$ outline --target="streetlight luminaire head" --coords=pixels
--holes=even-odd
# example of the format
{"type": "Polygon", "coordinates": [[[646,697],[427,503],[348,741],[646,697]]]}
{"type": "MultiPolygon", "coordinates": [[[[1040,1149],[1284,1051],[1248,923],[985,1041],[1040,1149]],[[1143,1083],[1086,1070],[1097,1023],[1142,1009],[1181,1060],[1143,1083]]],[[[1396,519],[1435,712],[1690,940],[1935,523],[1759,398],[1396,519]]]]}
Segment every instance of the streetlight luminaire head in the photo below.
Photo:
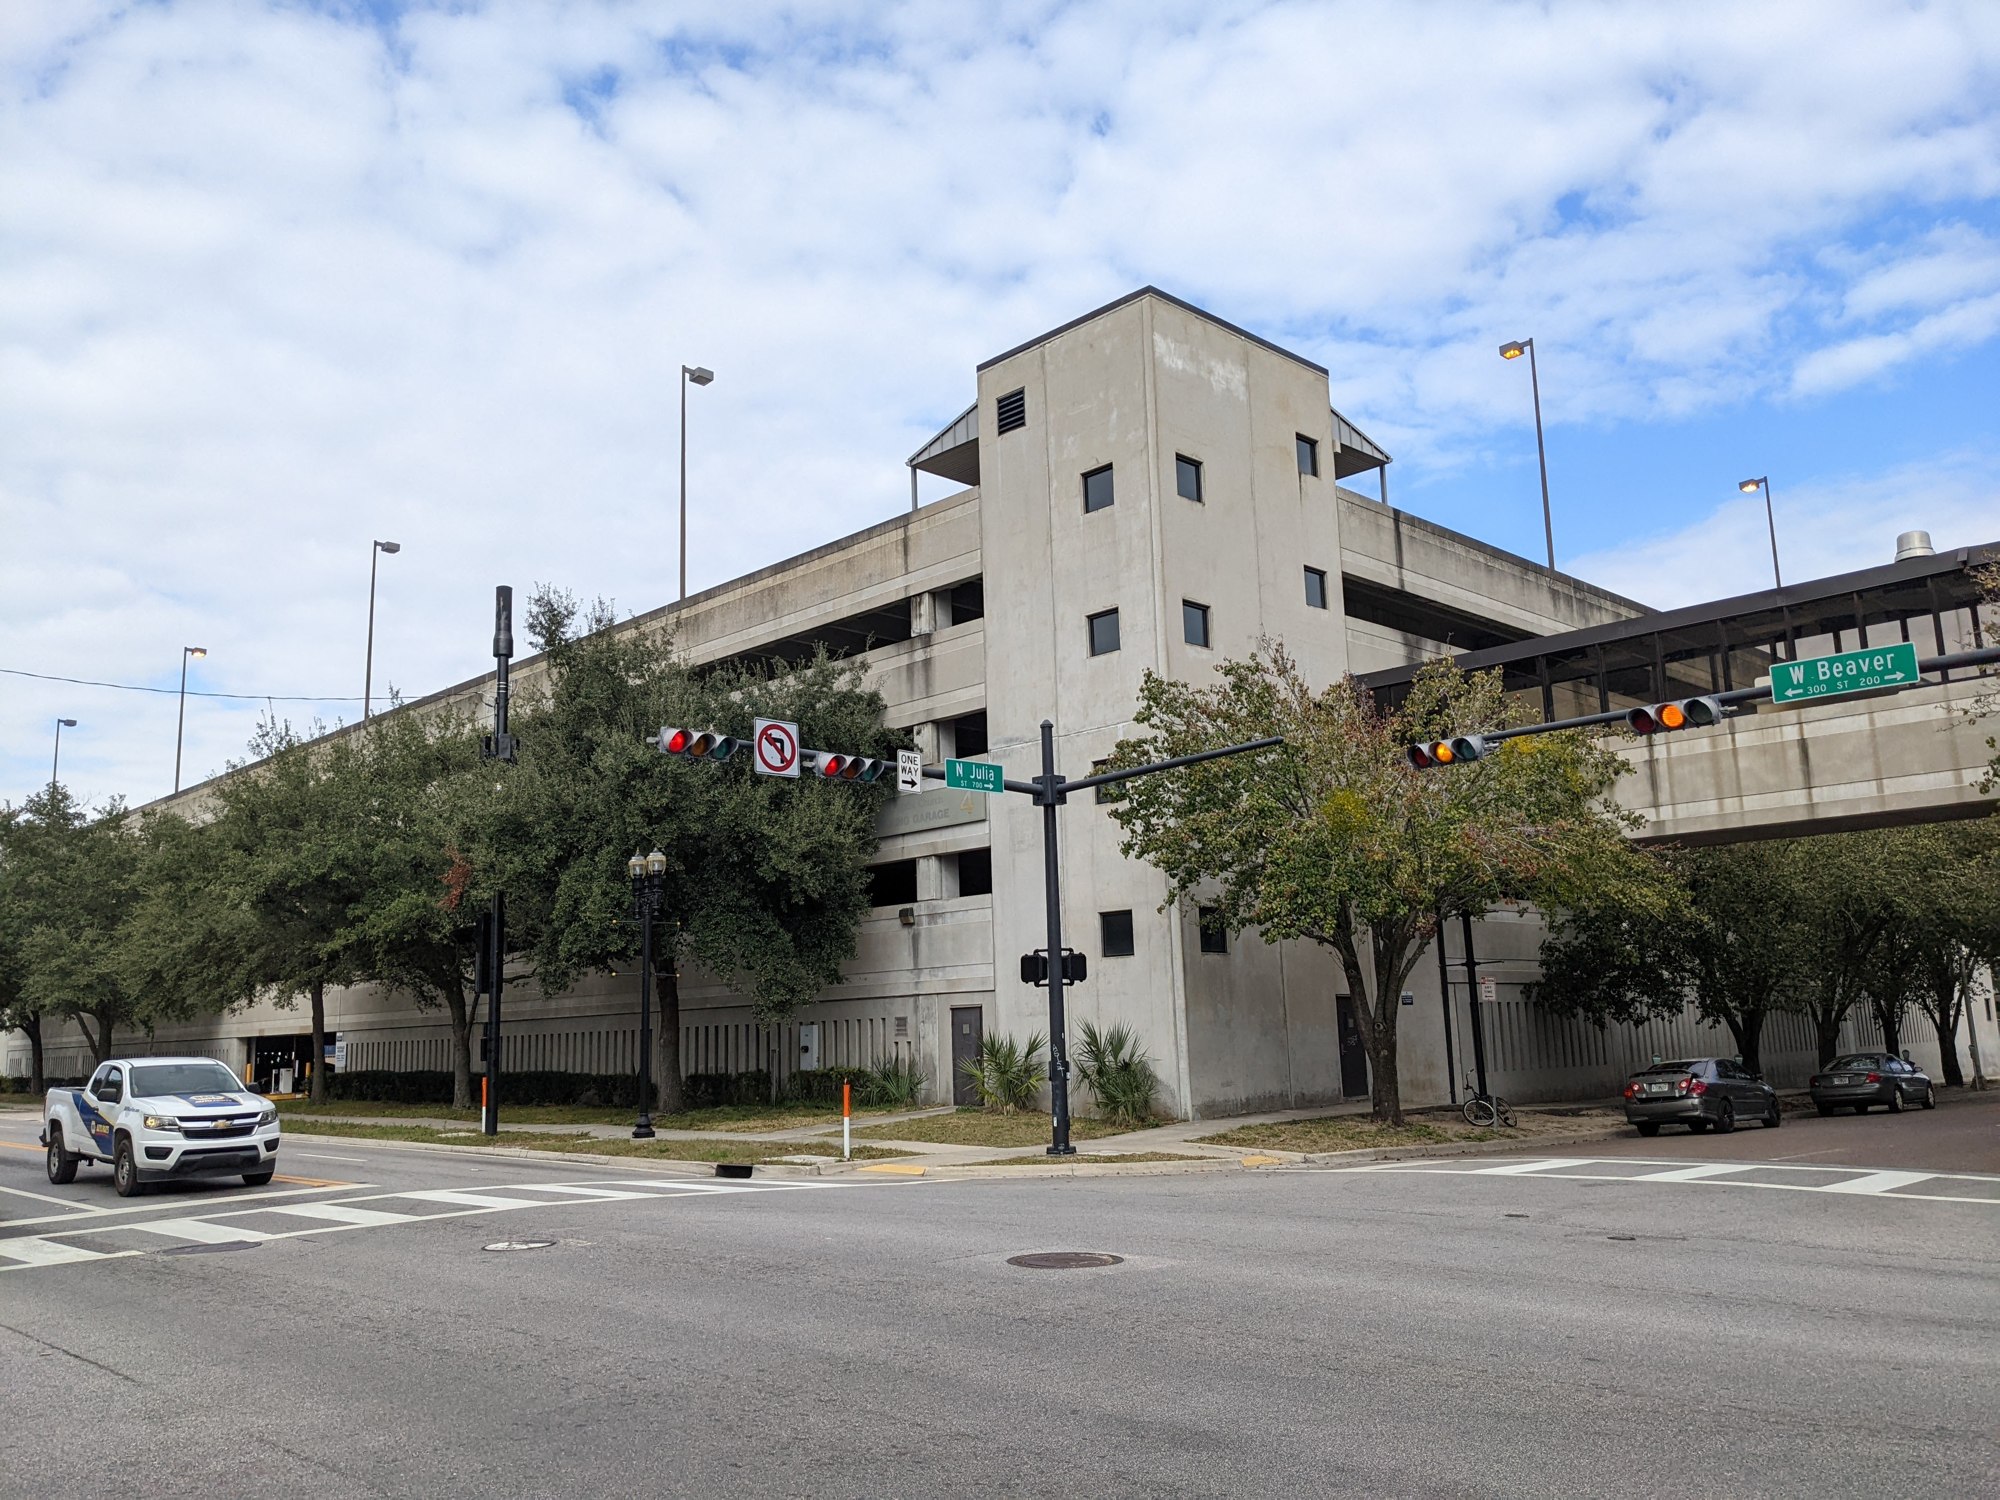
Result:
{"type": "Polygon", "coordinates": [[[393,541],[376,541],[373,545],[383,553],[392,555],[398,553],[401,549],[401,543],[393,541]]]}
{"type": "Polygon", "coordinates": [[[695,385],[705,386],[711,383],[715,377],[713,371],[704,367],[691,367],[683,365],[684,376],[695,385]]]}
{"type": "Polygon", "coordinates": [[[1739,482],[1739,491],[1747,494],[1756,492],[1768,482],[1761,477],[1753,479],[1746,479],[1739,482]]]}
{"type": "Polygon", "coordinates": [[[1500,346],[1499,351],[1502,358],[1510,360],[1520,357],[1525,351],[1530,341],[1511,341],[1500,346]]]}
{"type": "Polygon", "coordinates": [[[643,877],[646,869],[646,861],[644,856],[636,852],[628,861],[628,876],[635,881],[643,877]]]}
{"type": "Polygon", "coordinates": [[[77,727],[77,720],[70,718],[59,718],[57,722],[64,727],[77,727]]]}
{"type": "Polygon", "coordinates": [[[197,659],[205,658],[208,653],[206,648],[198,646],[186,646],[183,651],[188,655],[197,659]]]}
{"type": "Polygon", "coordinates": [[[656,849],[644,859],[645,870],[647,874],[654,877],[660,877],[665,874],[668,863],[667,857],[660,850],[656,849]]]}

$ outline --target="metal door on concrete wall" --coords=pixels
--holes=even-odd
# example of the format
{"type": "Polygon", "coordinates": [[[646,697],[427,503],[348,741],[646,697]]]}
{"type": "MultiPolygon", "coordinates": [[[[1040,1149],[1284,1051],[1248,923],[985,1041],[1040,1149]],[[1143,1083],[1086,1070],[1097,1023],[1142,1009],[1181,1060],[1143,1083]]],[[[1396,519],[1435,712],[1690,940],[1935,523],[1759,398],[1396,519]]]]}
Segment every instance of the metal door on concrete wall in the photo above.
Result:
{"type": "Polygon", "coordinates": [[[1361,1038],[1352,996],[1341,995],[1337,1001],[1342,1094],[1346,1097],[1365,1097],[1369,1092],[1367,1055],[1361,1038]]]}
{"type": "Polygon", "coordinates": [[[964,1065],[977,1060],[983,1037],[983,1008],[975,1007],[951,1007],[953,1102],[960,1106],[977,1104],[979,1100],[964,1065]]]}

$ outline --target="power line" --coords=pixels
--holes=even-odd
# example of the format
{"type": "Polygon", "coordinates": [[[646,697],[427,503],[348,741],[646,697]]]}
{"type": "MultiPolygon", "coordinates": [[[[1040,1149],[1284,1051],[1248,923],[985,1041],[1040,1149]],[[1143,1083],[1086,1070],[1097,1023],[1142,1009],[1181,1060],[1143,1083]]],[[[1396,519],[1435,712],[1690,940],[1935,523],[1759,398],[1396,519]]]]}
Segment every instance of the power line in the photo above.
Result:
{"type": "MultiPolygon", "coordinates": [[[[322,703],[357,703],[362,701],[361,697],[286,695],[232,693],[187,689],[186,696],[204,697],[248,701],[322,703]]],[[[41,680],[127,691],[132,691],[179,696],[181,689],[123,684],[32,672],[20,669],[0,668],[0,673],[41,680]]]]}

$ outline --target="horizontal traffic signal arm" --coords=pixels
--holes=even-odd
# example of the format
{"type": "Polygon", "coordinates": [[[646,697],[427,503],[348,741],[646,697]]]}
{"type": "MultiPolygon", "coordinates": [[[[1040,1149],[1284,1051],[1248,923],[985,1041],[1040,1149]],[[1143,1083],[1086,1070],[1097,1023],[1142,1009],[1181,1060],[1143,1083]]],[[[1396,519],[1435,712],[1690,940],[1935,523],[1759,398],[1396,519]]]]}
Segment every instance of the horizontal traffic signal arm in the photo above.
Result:
{"type": "MultiPolygon", "coordinates": [[[[1479,738],[1484,741],[1487,754],[1498,741],[1532,735],[1608,725],[1622,725],[1633,729],[1632,715],[1650,710],[1696,703],[1715,705],[1718,710],[1771,698],[1773,689],[1767,685],[1735,689],[1685,700],[1674,700],[1673,704],[1650,705],[1647,710],[1622,709],[1530,725],[1484,732],[1479,738]]],[[[1918,671],[1924,673],[2000,664],[2000,647],[1987,647],[1920,659],[1918,671]]],[[[1426,747],[1412,746],[1406,754],[1426,747]]],[[[1681,727],[1703,727],[1697,723],[1681,727]]]]}
{"type": "MultiPolygon", "coordinates": [[[[1104,772],[1081,778],[1057,776],[1053,802],[1062,803],[1073,793],[1185,766],[1243,753],[1276,747],[1285,744],[1283,736],[1272,736],[1250,742],[1168,759],[1128,769],[1104,772]]],[[[1030,796],[1039,804],[1044,800],[1043,779],[1039,777],[1026,781],[1007,778],[1002,781],[1005,790],[1030,796]]],[[[947,774],[943,767],[922,767],[923,778],[943,782],[947,774]]]]}

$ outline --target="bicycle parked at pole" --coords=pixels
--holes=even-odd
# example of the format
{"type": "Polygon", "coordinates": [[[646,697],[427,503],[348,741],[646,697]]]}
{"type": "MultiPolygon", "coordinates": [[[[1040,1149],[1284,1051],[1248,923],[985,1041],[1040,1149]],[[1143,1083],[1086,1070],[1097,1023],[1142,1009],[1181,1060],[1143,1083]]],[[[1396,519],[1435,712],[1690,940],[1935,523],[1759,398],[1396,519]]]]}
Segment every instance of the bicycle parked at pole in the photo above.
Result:
{"type": "Polygon", "coordinates": [[[1511,1128],[1515,1126],[1515,1116],[1510,1104],[1504,1098],[1475,1089],[1472,1080],[1468,1077],[1465,1084],[1468,1096],[1462,1108],[1463,1116],[1468,1124],[1478,1127],[1503,1126],[1511,1128]]]}

